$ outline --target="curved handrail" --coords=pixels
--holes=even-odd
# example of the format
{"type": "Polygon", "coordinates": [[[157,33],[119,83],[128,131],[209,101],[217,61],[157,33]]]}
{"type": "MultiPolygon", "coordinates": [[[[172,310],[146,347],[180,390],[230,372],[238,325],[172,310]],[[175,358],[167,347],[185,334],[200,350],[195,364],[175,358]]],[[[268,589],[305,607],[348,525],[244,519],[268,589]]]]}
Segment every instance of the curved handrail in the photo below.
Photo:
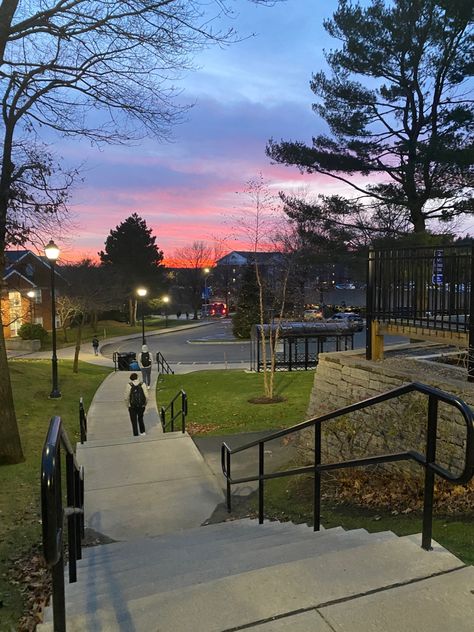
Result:
{"type": "Polygon", "coordinates": [[[305,472],[313,472],[315,476],[315,513],[314,528],[319,530],[320,506],[320,474],[324,471],[364,465],[405,460],[413,460],[425,468],[425,497],[422,548],[430,548],[434,481],[435,474],[454,484],[465,484],[474,476],[474,414],[470,407],[459,397],[424,384],[414,382],[344,407],[323,415],[310,419],[286,429],[275,432],[259,440],[255,440],[233,449],[224,442],[221,447],[221,468],[227,482],[227,507],[229,512],[231,507],[230,486],[237,483],[259,481],[259,521],[263,523],[263,482],[268,479],[298,474],[305,472]],[[323,423],[401,396],[413,392],[418,392],[428,396],[427,441],[425,456],[413,450],[364,458],[321,464],[321,428],[323,423]],[[268,442],[310,427],[315,427],[315,461],[314,465],[268,474],[264,474],[264,446],[268,442]],[[464,459],[464,467],[461,473],[457,475],[436,463],[436,436],[439,401],[453,406],[462,414],[466,428],[466,437],[464,459]],[[231,475],[231,455],[259,445],[259,475],[234,480],[231,475]]]}
{"type": "Polygon", "coordinates": [[[77,579],[76,561],[81,558],[81,538],[84,534],[84,470],[77,462],[73,449],[60,417],[56,416],[51,419],[46,439],[43,448],[41,466],[41,500],[43,551],[45,560],[52,571],[54,630],[65,630],[65,607],[63,545],[64,519],[67,516],[67,522],[69,569],[69,581],[74,583],[77,579]],[[67,507],[63,507],[63,500],[61,470],[61,447],[65,451],[67,495],[67,507]]]}
{"type": "Polygon", "coordinates": [[[187,395],[183,389],[180,389],[175,396],[166,407],[161,406],[160,413],[160,418],[163,432],[167,432],[168,426],[174,433],[174,423],[177,418],[181,417],[181,432],[184,433],[185,431],[186,418],[188,411],[187,395]],[[174,410],[175,406],[175,402],[180,398],[181,400],[181,405],[176,414],[174,410]],[[166,414],[170,409],[171,416],[170,420],[166,423],[166,414]]]}

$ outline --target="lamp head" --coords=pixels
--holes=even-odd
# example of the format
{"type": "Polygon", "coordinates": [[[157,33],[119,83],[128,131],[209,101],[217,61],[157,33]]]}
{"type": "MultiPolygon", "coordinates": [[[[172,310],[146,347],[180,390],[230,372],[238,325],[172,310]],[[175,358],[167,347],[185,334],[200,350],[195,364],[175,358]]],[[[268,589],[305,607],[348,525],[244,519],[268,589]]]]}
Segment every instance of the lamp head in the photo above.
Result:
{"type": "Polygon", "coordinates": [[[146,296],[147,294],[147,289],[145,288],[138,288],[137,291],[138,296],[142,298],[146,296]]]}
{"type": "Polygon", "coordinates": [[[49,261],[56,262],[59,257],[60,251],[52,239],[49,242],[46,246],[44,250],[45,254],[49,261]]]}
{"type": "Polygon", "coordinates": [[[163,299],[162,299],[165,304],[169,303],[170,299],[169,296],[164,296],[163,299]]]}
{"type": "Polygon", "coordinates": [[[27,296],[31,299],[35,298],[36,294],[37,293],[33,290],[29,290],[27,293],[27,296]]]}

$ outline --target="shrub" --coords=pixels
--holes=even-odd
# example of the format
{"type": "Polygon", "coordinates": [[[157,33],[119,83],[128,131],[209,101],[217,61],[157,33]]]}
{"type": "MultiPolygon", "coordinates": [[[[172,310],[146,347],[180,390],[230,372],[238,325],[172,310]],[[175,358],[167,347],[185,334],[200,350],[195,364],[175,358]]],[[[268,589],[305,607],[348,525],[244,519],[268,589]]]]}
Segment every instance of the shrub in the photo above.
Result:
{"type": "Polygon", "coordinates": [[[24,323],[18,331],[18,334],[22,339],[27,340],[39,339],[42,342],[47,338],[48,334],[47,330],[40,324],[36,323],[34,324],[28,323],[24,323]]]}

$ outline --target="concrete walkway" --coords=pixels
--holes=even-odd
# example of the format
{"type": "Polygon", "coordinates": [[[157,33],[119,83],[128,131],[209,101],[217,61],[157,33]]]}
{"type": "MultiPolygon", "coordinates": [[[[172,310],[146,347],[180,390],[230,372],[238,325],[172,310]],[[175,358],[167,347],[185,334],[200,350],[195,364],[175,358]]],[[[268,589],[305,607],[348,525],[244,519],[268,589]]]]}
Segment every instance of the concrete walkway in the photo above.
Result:
{"type": "Polygon", "coordinates": [[[88,441],[77,448],[77,457],[85,471],[86,526],[113,540],[130,540],[138,537],[153,536],[199,526],[207,520],[223,500],[223,495],[216,479],[187,433],[163,433],[159,421],[155,396],[157,370],[152,373],[154,380],[149,391],[149,400],[145,415],[146,436],[133,437],[127,408],[123,399],[126,384],[129,378],[129,372],[113,372],[106,378],[96,393],[88,413],[88,441]]]}

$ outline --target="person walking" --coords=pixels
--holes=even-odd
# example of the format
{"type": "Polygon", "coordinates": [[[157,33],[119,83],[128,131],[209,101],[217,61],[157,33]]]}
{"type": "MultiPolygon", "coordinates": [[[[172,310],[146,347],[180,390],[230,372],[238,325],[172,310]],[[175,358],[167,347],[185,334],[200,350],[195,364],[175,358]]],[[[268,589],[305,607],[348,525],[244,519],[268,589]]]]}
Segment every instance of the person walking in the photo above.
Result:
{"type": "Polygon", "coordinates": [[[141,350],[138,360],[139,365],[142,375],[142,379],[147,388],[149,389],[151,384],[151,375],[152,361],[152,357],[150,353],[146,344],[143,344],[141,350]]]}
{"type": "Polygon", "coordinates": [[[94,355],[97,356],[99,355],[98,348],[99,350],[99,341],[97,337],[95,335],[92,340],[92,344],[94,352],[94,355]]]}
{"type": "Polygon", "coordinates": [[[139,380],[137,372],[130,375],[130,380],[127,384],[124,395],[124,399],[125,403],[128,408],[132,428],[133,436],[141,436],[146,435],[146,432],[144,422],[144,413],[148,399],[147,389],[146,389],[144,384],[139,380]]]}

